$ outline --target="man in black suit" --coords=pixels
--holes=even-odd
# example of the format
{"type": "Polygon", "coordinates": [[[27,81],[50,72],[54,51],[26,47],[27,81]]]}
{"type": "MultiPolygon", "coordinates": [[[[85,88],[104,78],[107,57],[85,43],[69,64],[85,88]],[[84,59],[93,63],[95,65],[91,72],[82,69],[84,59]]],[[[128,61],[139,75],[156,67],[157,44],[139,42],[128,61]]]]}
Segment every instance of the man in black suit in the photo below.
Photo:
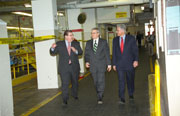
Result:
{"type": "Polygon", "coordinates": [[[73,41],[73,34],[71,30],[66,30],[64,33],[65,40],[63,41],[59,41],[56,43],[52,44],[52,46],[50,49],[50,54],[54,55],[58,54],[59,55],[59,59],[58,72],[60,74],[62,82],[62,93],[63,103],[64,105],[67,104],[67,101],[69,97],[68,92],[69,84],[71,80],[72,84],[72,95],[77,101],[78,97],[78,92],[77,94],[78,88],[78,81],[80,69],[79,61],[78,57],[80,54],[81,56],[83,52],[80,46],[79,42],[75,41],[73,41]]]}
{"type": "Polygon", "coordinates": [[[93,38],[86,43],[85,52],[85,59],[86,67],[89,68],[93,78],[95,87],[96,89],[98,100],[98,104],[102,104],[103,103],[102,98],[103,100],[103,96],[105,85],[105,72],[106,70],[110,71],[111,69],[111,64],[109,48],[106,40],[99,38],[99,32],[98,28],[93,28],[91,31],[91,37],[93,38]]]}
{"type": "Polygon", "coordinates": [[[119,86],[119,91],[120,103],[125,103],[125,75],[126,73],[126,77],[127,83],[128,91],[130,99],[134,99],[133,95],[134,91],[134,85],[135,67],[139,66],[138,65],[138,48],[136,44],[135,38],[134,37],[130,35],[126,35],[126,26],[123,24],[117,26],[117,34],[118,36],[113,39],[113,69],[118,72],[119,86]]]}

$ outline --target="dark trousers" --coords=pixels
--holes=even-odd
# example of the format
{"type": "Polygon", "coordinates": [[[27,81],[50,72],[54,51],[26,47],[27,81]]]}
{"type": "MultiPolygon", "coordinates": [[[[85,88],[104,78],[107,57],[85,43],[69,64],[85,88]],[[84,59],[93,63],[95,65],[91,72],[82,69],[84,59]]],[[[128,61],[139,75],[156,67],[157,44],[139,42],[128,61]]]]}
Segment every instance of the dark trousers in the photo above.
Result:
{"type": "Polygon", "coordinates": [[[78,84],[79,72],[74,72],[72,66],[73,65],[69,65],[68,71],[60,73],[62,84],[62,97],[64,101],[67,101],[69,98],[69,94],[68,89],[69,91],[69,87],[70,81],[72,85],[71,94],[73,97],[78,97],[78,84]]]}
{"type": "Polygon", "coordinates": [[[118,73],[119,89],[119,97],[123,99],[125,99],[125,79],[126,79],[128,90],[129,96],[132,96],[134,92],[134,84],[135,70],[133,69],[131,70],[119,70],[117,71],[118,73]]]}
{"type": "Polygon", "coordinates": [[[98,99],[102,99],[104,93],[105,85],[105,72],[92,72],[93,82],[94,80],[94,85],[96,89],[98,99]]]}

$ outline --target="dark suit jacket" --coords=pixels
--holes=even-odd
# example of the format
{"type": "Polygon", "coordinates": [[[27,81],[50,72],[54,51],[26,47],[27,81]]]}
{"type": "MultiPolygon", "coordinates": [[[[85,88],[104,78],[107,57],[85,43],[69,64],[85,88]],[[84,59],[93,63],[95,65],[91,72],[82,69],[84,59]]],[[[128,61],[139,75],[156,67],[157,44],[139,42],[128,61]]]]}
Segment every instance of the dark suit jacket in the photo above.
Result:
{"type": "Polygon", "coordinates": [[[74,53],[71,49],[71,55],[69,56],[65,41],[65,40],[63,41],[59,41],[55,44],[57,45],[55,49],[54,50],[53,52],[50,47],[50,53],[51,55],[55,55],[57,54],[59,55],[59,59],[58,72],[59,74],[63,72],[67,72],[69,68],[69,59],[71,59],[72,64],[71,64],[73,68],[73,71],[79,73],[80,69],[79,61],[78,56],[78,55],[82,55],[83,52],[80,46],[79,42],[75,41],[72,41],[71,46],[78,50],[78,54],[74,53]]]}
{"type": "Polygon", "coordinates": [[[85,62],[89,62],[90,64],[90,71],[93,72],[99,71],[101,72],[105,72],[106,70],[107,65],[111,65],[110,55],[109,51],[109,47],[106,40],[104,40],[100,38],[98,44],[96,54],[94,54],[93,47],[93,40],[89,40],[86,44],[85,53],[85,62]]]}
{"type": "Polygon", "coordinates": [[[138,48],[136,44],[135,38],[134,37],[130,35],[127,35],[126,34],[124,47],[123,54],[121,53],[120,48],[120,41],[119,36],[114,38],[113,41],[113,65],[115,65],[118,70],[128,70],[133,69],[133,63],[134,61],[138,61],[138,48]]]}

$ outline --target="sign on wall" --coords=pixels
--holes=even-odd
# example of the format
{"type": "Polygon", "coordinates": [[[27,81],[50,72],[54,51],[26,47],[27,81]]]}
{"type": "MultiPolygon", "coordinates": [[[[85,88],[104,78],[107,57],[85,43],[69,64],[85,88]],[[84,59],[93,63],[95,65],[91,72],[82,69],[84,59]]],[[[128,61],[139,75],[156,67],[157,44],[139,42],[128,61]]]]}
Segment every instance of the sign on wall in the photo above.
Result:
{"type": "Polygon", "coordinates": [[[116,18],[126,18],[127,16],[127,12],[116,12],[116,18]]]}

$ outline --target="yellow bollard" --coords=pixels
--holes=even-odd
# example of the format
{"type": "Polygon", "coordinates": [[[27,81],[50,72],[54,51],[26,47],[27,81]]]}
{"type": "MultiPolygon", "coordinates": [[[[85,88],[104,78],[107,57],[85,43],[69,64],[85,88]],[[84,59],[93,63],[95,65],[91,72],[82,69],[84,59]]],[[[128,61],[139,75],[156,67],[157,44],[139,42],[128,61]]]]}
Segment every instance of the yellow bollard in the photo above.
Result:
{"type": "Polygon", "coordinates": [[[156,59],[155,68],[155,112],[156,116],[161,116],[161,111],[160,96],[160,68],[157,60],[156,59]]]}

